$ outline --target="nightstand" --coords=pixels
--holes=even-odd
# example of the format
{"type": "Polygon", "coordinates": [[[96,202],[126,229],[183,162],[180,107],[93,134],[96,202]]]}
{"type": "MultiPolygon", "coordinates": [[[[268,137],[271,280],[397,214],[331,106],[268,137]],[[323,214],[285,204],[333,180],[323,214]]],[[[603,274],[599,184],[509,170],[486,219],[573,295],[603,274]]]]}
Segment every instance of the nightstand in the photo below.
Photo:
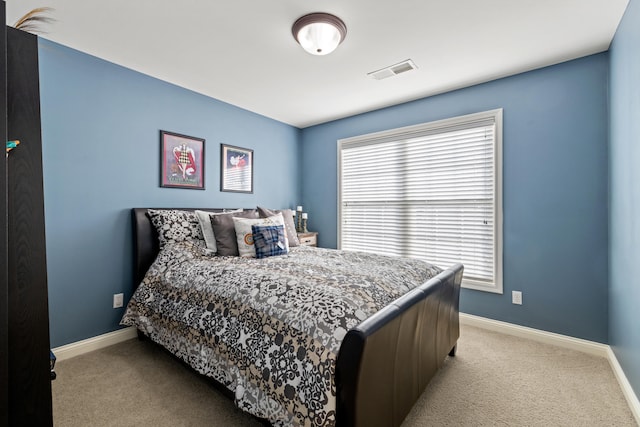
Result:
{"type": "Polygon", "coordinates": [[[317,245],[317,240],[318,232],[307,232],[305,233],[297,233],[298,238],[300,242],[300,245],[305,246],[312,246],[316,247],[317,245]]]}

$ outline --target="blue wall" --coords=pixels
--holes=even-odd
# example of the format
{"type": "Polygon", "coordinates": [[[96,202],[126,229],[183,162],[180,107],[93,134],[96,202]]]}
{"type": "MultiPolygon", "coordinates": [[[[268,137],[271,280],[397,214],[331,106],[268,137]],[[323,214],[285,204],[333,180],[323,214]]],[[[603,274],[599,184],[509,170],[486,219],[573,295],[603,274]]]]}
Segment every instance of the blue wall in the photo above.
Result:
{"type": "Polygon", "coordinates": [[[640,191],[640,54],[640,0],[631,0],[611,46],[610,55],[610,85],[611,107],[610,130],[610,296],[609,336],[610,343],[636,394],[640,394],[640,191]]]}
{"type": "Polygon", "coordinates": [[[127,301],[132,291],[131,228],[129,208],[136,206],[294,206],[302,202],[310,215],[310,228],[320,231],[320,245],[335,248],[337,235],[336,152],[338,139],[496,108],[504,108],[504,296],[463,289],[460,309],[468,313],[611,344],[637,395],[640,391],[640,318],[637,313],[640,301],[640,120],[640,0],[631,0],[608,54],[602,54],[305,129],[298,129],[175,86],[45,40],[40,39],[40,66],[51,343],[54,347],[116,330],[123,310],[110,308],[113,293],[124,292],[127,301]],[[206,191],[159,188],[159,129],[206,138],[206,191]],[[255,193],[251,195],[219,192],[219,146],[220,142],[255,149],[255,193]],[[523,290],[524,306],[515,306],[510,303],[511,290],[523,290]],[[273,171],[272,164],[285,165],[273,171]]]}
{"type": "Polygon", "coordinates": [[[132,292],[132,245],[130,208],[150,206],[187,207],[248,207],[262,204],[276,208],[299,205],[300,187],[299,183],[300,131],[295,128],[42,39],[39,46],[46,229],[51,343],[53,347],[84,339],[117,329],[123,309],[112,309],[112,295],[123,291],[127,302],[132,292]],[[159,187],[159,133],[160,129],[205,138],[205,191],[159,187]],[[219,192],[220,161],[220,142],[254,149],[255,166],[254,195],[219,192]]]}
{"type": "Polygon", "coordinates": [[[261,204],[277,207],[303,205],[310,214],[310,228],[320,231],[321,246],[336,247],[337,213],[336,141],[342,138],[496,108],[504,108],[504,296],[463,289],[460,307],[464,312],[601,342],[608,342],[608,90],[609,54],[601,54],[301,130],[41,39],[40,57],[51,340],[54,347],[117,329],[122,310],[111,309],[112,294],[123,291],[127,300],[132,292],[131,238],[129,209],[134,206],[251,206],[261,204]],[[206,191],[159,188],[159,129],[206,138],[206,191]],[[255,194],[249,195],[219,192],[219,143],[226,143],[255,149],[255,194]],[[511,290],[523,290],[524,305],[516,306],[510,303],[511,290]],[[284,172],[271,166],[284,163],[284,172]]]}
{"type": "Polygon", "coordinates": [[[337,139],[498,108],[504,108],[503,176],[504,188],[504,296],[464,289],[461,296],[461,310],[468,313],[600,342],[607,342],[608,278],[608,91],[608,54],[599,54],[581,59],[464,89],[304,129],[302,133],[303,204],[309,213],[309,227],[320,232],[319,239],[322,246],[337,247],[337,139]],[[511,290],[523,290],[524,305],[511,305],[511,290]]]}

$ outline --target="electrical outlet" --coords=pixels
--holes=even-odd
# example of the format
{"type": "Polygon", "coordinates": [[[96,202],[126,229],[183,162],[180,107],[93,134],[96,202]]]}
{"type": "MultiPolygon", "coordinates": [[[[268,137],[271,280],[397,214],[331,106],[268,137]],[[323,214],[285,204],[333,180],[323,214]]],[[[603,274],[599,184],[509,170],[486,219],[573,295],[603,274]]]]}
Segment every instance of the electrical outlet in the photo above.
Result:
{"type": "Polygon", "coordinates": [[[124,296],[123,293],[118,293],[120,294],[114,294],[113,297],[113,308],[119,308],[123,307],[123,300],[124,296]]]}
{"type": "Polygon", "coordinates": [[[522,292],[520,291],[512,291],[512,302],[513,304],[522,305],[522,292]]]}

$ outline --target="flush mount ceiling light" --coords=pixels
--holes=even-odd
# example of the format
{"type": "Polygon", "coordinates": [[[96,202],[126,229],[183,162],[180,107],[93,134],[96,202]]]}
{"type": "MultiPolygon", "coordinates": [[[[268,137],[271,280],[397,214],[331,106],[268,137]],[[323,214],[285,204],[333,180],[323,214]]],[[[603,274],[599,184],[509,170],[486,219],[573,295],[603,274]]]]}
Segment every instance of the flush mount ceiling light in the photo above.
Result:
{"type": "Polygon", "coordinates": [[[297,42],[308,52],[314,55],[325,55],[330,53],[335,50],[340,43],[344,40],[347,30],[346,26],[341,19],[333,15],[326,13],[312,13],[301,17],[295,22],[292,28],[293,35],[297,42]]]}

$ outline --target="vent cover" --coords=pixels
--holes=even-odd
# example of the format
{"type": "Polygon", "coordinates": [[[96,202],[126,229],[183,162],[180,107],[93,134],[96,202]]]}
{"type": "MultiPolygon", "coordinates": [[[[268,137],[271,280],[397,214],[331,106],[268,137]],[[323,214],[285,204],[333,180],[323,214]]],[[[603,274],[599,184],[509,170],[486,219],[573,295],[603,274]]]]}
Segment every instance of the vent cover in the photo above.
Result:
{"type": "Polygon", "coordinates": [[[413,61],[409,59],[401,62],[369,73],[366,75],[375,79],[380,80],[400,74],[409,71],[417,69],[417,67],[413,61]]]}

